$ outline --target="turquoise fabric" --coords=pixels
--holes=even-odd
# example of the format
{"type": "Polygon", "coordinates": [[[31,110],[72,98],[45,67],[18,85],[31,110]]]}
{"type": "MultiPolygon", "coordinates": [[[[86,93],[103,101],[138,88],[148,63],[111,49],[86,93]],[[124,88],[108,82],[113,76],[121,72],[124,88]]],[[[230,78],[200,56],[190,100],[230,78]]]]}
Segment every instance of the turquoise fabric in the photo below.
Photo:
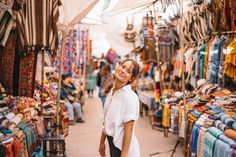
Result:
{"type": "Polygon", "coordinates": [[[43,152],[41,148],[37,148],[36,151],[29,157],[44,157],[43,152]]]}
{"type": "Polygon", "coordinates": [[[204,71],[204,62],[205,54],[205,50],[207,43],[203,43],[200,48],[200,63],[201,61],[200,66],[200,79],[204,78],[203,77],[204,71]]]}
{"type": "Polygon", "coordinates": [[[211,127],[207,129],[207,132],[204,138],[204,157],[212,157],[215,150],[215,142],[218,140],[219,136],[223,134],[223,132],[215,127],[211,127]]]}
{"type": "Polygon", "coordinates": [[[33,129],[22,123],[17,127],[19,128],[23,131],[26,137],[27,147],[29,154],[32,154],[34,151],[36,144],[36,139],[35,134],[33,130],[33,129]]]}
{"type": "Polygon", "coordinates": [[[205,135],[204,140],[204,153],[203,151],[204,157],[213,157],[213,155],[215,143],[217,140],[217,138],[209,133],[208,131],[205,135]]]}
{"type": "Polygon", "coordinates": [[[12,134],[12,131],[10,130],[0,130],[0,132],[4,134],[4,135],[8,134],[12,134]]]}
{"type": "Polygon", "coordinates": [[[223,134],[223,132],[215,127],[211,127],[207,129],[207,131],[217,138],[219,138],[219,136],[223,134]]]}

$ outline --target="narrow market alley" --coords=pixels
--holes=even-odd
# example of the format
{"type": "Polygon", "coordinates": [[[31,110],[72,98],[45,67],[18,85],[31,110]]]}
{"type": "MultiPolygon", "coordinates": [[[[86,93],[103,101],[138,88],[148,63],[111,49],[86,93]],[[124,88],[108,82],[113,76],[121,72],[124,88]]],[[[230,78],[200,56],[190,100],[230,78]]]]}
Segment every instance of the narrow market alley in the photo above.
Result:
{"type": "MultiPolygon", "coordinates": [[[[67,155],[69,157],[99,157],[98,147],[100,138],[102,121],[103,121],[102,106],[99,98],[92,98],[94,99],[85,98],[84,113],[85,123],[77,123],[73,126],[70,126],[69,130],[69,134],[67,138],[66,137],[67,155]]],[[[141,153],[141,157],[149,157],[150,154],[158,152],[164,152],[174,148],[177,141],[177,136],[169,132],[169,137],[164,137],[163,132],[153,129],[150,124],[148,117],[140,117],[136,126],[136,134],[139,140],[140,147],[141,153]]],[[[179,145],[173,157],[182,157],[182,150],[180,145],[179,145]]],[[[152,157],[166,157],[171,156],[171,152],[167,152],[169,153],[165,153],[154,155],[152,157]]],[[[108,151],[108,145],[106,145],[107,152],[106,155],[109,156],[108,151]]]]}

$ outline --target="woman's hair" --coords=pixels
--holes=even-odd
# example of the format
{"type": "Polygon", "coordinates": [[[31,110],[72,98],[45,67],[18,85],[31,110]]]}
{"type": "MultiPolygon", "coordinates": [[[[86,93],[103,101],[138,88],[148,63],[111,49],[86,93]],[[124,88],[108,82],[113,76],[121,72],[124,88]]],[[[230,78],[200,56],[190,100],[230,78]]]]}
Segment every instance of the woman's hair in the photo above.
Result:
{"type": "MultiPolygon", "coordinates": [[[[125,62],[130,61],[132,62],[133,69],[132,71],[132,75],[131,78],[133,79],[126,84],[130,84],[138,77],[140,70],[140,68],[138,63],[132,59],[128,58],[129,59],[126,59],[120,62],[119,65],[120,66],[124,64],[125,62]]],[[[113,83],[115,82],[110,82],[106,87],[105,86],[104,95],[108,94],[112,88],[113,87],[113,83]]]]}

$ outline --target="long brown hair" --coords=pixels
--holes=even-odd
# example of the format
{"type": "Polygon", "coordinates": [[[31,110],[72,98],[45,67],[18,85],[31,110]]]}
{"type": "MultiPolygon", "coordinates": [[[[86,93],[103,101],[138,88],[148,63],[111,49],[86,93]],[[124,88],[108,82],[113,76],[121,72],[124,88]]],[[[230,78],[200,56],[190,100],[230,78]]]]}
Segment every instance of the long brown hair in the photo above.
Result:
{"type": "MultiPolygon", "coordinates": [[[[127,83],[127,85],[132,83],[138,76],[140,71],[140,68],[138,63],[132,59],[128,58],[129,59],[126,59],[120,62],[119,65],[120,66],[124,64],[125,62],[130,61],[131,61],[133,66],[132,77],[131,76],[132,80],[127,83]]],[[[104,95],[107,95],[109,93],[113,86],[114,82],[113,81],[111,82],[106,86],[104,91],[104,95]]]]}

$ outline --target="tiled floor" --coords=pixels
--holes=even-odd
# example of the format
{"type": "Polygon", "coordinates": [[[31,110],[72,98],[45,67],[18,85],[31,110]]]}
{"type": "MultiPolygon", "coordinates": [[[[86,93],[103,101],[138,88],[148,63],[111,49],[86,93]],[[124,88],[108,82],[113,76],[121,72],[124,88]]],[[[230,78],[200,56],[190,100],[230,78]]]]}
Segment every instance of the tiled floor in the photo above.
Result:
{"type": "MultiPolygon", "coordinates": [[[[69,131],[69,135],[66,139],[67,157],[99,157],[98,149],[101,131],[102,122],[103,118],[103,114],[102,107],[100,103],[100,99],[95,98],[93,99],[86,99],[84,109],[84,117],[86,121],[85,123],[81,124],[80,123],[70,127],[69,131]]],[[[152,129],[149,123],[149,119],[146,117],[140,117],[140,118],[136,126],[136,134],[138,138],[140,146],[141,153],[141,157],[149,157],[149,155],[153,153],[167,151],[174,148],[177,141],[177,136],[169,133],[169,137],[164,137],[162,132],[152,129]]],[[[176,152],[175,151],[174,157],[183,157],[182,152],[181,146],[179,145],[176,152]]],[[[153,155],[153,157],[170,157],[172,153],[163,153],[161,154],[153,155]]],[[[106,156],[109,156],[108,152],[106,156]]],[[[107,147],[108,150],[108,144],[107,147]]]]}

